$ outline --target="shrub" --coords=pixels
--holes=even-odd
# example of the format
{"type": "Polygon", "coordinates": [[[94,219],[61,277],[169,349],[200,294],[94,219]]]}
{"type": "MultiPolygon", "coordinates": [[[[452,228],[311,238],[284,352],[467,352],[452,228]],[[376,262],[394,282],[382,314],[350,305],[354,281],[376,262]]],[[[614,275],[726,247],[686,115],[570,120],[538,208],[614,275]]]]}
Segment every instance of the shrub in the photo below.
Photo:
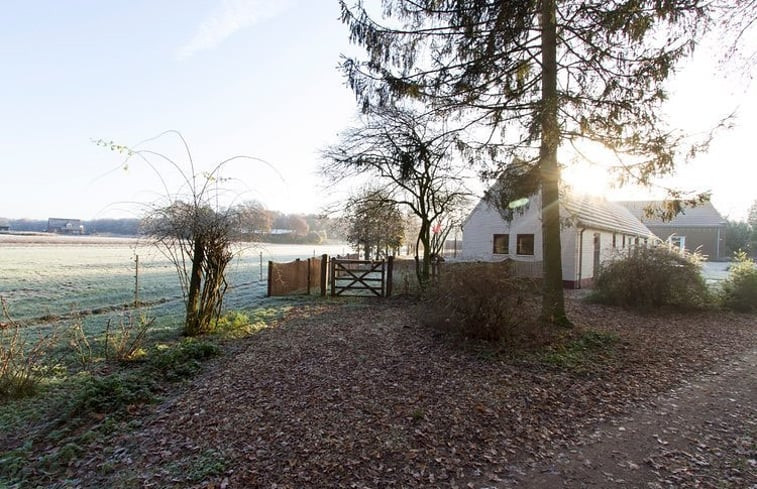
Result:
{"type": "Polygon", "coordinates": [[[534,299],[534,282],[530,279],[514,278],[509,261],[499,263],[469,263],[447,264],[441,268],[438,280],[429,288],[424,297],[422,310],[423,320],[435,326],[466,337],[490,341],[515,342],[529,328],[537,314],[534,299]]]}
{"type": "Polygon", "coordinates": [[[161,376],[170,381],[176,381],[188,378],[195,374],[200,368],[201,362],[211,358],[220,354],[220,348],[216,345],[210,342],[187,339],[175,346],[159,351],[155,357],[151,359],[150,364],[161,376]]]}
{"type": "Polygon", "coordinates": [[[745,252],[741,251],[734,254],[735,262],[730,269],[730,276],[722,283],[721,299],[723,306],[727,308],[742,312],[746,312],[757,311],[757,267],[754,261],[747,256],[745,252]]]}
{"type": "Polygon", "coordinates": [[[683,255],[664,246],[655,247],[636,247],[628,253],[602,264],[595,280],[592,298],[597,301],[631,308],[648,309],[664,306],[670,306],[687,309],[700,308],[710,303],[710,296],[705,282],[700,272],[700,259],[694,255],[683,255]]]}

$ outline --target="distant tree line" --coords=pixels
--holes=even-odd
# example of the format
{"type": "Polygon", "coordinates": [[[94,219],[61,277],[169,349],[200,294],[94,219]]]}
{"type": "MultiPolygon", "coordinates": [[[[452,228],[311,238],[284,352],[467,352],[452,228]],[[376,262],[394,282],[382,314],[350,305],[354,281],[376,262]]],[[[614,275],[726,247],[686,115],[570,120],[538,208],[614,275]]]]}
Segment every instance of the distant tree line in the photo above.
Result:
{"type": "MultiPolygon", "coordinates": [[[[331,240],[346,240],[344,224],[335,219],[315,214],[289,214],[267,209],[257,202],[248,202],[239,206],[233,231],[233,238],[244,241],[260,241],[274,243],[316,244],[331,240]]],[[[143,221],[137,218],[104,218],[81,222],[86,235],[139,236],[144,234],[143,221]]],[[[46,232],[48,228],[48,221],[39,219],[4,219],[0,218],[0,222],[9,226],[10,231],[29,232],[46,232]]]]}

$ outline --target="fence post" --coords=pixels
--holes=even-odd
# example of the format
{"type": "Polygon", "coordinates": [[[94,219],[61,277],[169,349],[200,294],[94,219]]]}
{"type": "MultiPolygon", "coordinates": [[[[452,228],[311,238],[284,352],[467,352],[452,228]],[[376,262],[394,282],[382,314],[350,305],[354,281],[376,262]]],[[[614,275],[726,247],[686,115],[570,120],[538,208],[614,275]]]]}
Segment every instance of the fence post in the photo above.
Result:
{"type": "Polygon", "coordinates": [[[393,269],[394,257],[393,255],[388,257],[387,262],[386,286],[386,297],[390,297],[392,293],[393,273],[393,269]]]}
{"type": "Polygon", "coordinates": [[[311,285],[311,258],[307,258],[307,295],[310,295],[311,285]]]}
{"type": "Polygon", "coordinates": [[[272,277],[273,265],[273,261],[269,261],[268,263],[268,267],[267,288],[267,296],[271,298],[272,287],[272,283],[271,281],[272,277]]]}
{"type": "Polygon", "coordinates": [[[328,254],[323,254],[321,258],[321,269],[320,284],[320,288],[321,296],[325,298],[326,292],[327,281],[328,261],[328,254]]]}
{"type": "Polygon", "coordinates": [[[139,307],[139,255],[135,253],[135,284],[134,303],[134,307],[137,308],[139,307]]]}

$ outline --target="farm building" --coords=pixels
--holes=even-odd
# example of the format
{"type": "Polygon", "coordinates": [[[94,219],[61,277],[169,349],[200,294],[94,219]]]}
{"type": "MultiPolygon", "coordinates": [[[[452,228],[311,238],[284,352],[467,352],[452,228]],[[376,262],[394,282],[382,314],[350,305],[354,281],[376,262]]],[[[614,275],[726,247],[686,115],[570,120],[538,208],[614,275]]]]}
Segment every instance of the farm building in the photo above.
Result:
{"type": "Polygon", "coordinates": [[[618,203],[629,209],[633,215],[643,222],[655,235],[661,239],[688,251],[699,251],[711,260],[719,260],[726,257],[725,239],[727,222],[710,202],[695,207],[687,208],[667,223],[655,216],[647,217],[645,210],[661,206],[662,201],[623,201],[618,203]]]}
{"type": "MultiPolygon", "coordinates": [[[[636,245],[648,243],[654,237],[650,230],[636,218],[624,207],[603,199],[566,195],[561,199],[560,214],[564,224],[561,233],[562,265],[563,284],[569,288],[590,287],[601,262],[610,258],[615,254],[636,245]]],[[[480,201],[463,223],[462,260],[497,261],[508,259],[514,260],[518,274],[539,277],[542,272],[541,201],[539,193],[531,198],[521,214],[517,213],[509,224],[494,206],[484,199],[480,201]]]]}
{"type": "Polygon", "coordinates": [[[84,227],[80,219],[48,218],[47,232],[61,234],[66,234],[79,235],[84,234],[84,227]]]}

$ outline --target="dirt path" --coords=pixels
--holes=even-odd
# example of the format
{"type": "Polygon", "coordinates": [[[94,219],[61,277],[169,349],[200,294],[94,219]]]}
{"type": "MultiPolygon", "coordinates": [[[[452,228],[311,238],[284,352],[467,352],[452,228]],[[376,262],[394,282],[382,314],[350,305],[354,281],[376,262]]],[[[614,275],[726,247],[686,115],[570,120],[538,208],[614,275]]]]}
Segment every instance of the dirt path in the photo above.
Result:
{"type": "Polygon", "coordinates": [[[513,478],[496,487],[545,488],[604,488],[611,487],[656,488],[757,488],[757,348],[685,383],[680,387],[659,396],[647,404],[637,415],[624,417],[599,425],[593,432],[582,435],[576,442],[555,451],[552,457],[527,467],[512,468],[513,478]]]}

